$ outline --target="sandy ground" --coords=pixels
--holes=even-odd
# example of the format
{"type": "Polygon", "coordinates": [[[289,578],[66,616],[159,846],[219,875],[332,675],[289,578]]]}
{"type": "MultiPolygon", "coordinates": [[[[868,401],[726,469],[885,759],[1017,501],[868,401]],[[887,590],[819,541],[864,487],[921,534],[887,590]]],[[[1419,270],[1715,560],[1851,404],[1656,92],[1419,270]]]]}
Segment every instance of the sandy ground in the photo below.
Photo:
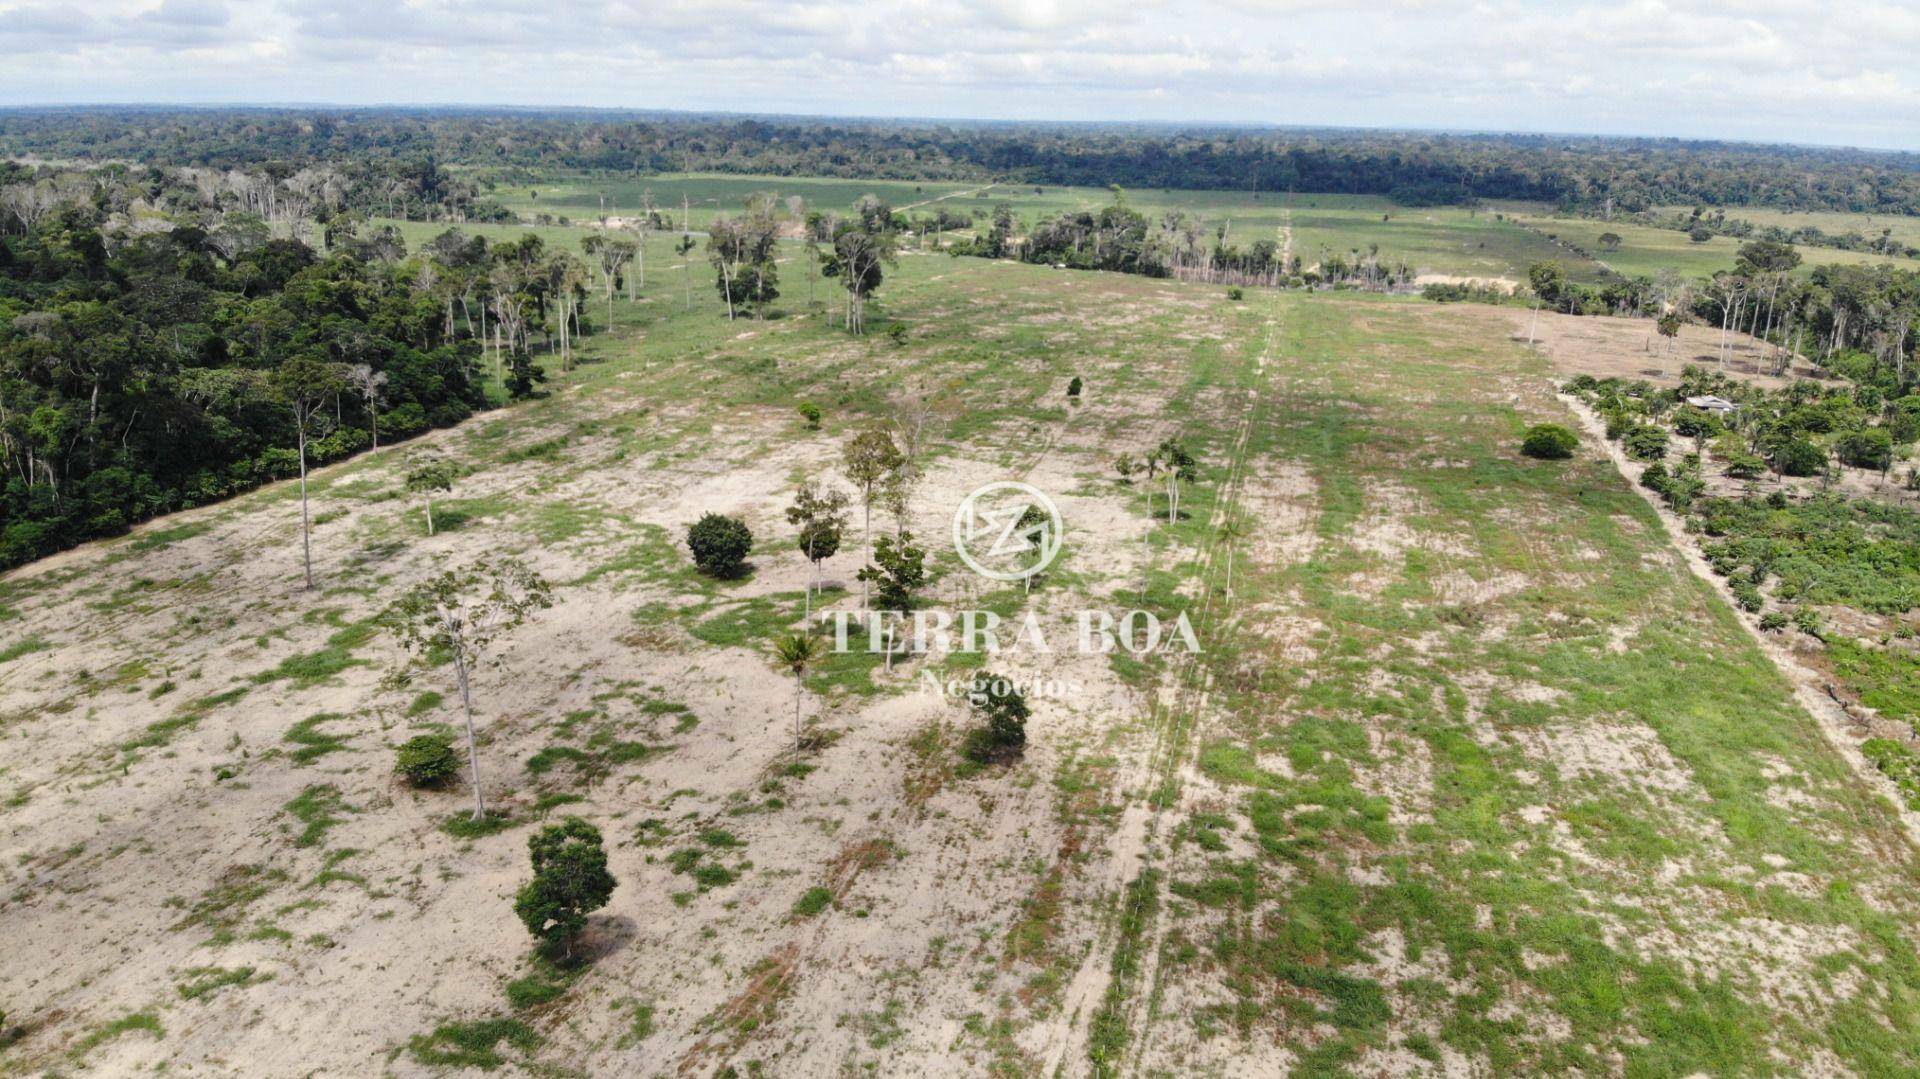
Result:
{"type": "MultiPolygon", "coordinates": [[[[46,644],[0,666],[0,1002],[26,1033],[0,1060],[0,1073],[71,1069],[234,1075],[432,1074],[407,1045],[443,1022],[515,1015],[544,1037],[533,1074],[708,1075],[725,1066],[775,1076],[1085,1074],[1090,1018],[1113,983],[1113,898],[1150,860],[1181,874],[1200,868],[1169,839],[1190,814],[1241,803],[1195,764],[1198,747],[1234,722],[1195,667],[1176,667],[1161,684],[1128,684],[1106,658],[1059,650],[1003,659],[999,673],[1079,683],[1073,696],[1036,701],[1025,760],[983,776],[958,773],[954,749],[970,720],[956,702],[918,691],[808,695],[809,748],[792,747],[793,683],[758,648],[710,643],[690,631],[800,588],[808,573],[782,516],[796,473],[832,473],[840,441],[798,434],[787,409],[742,408],[720,416],[666,407],[635,422],[643,432],[701,430],[701,453],[678,442],[632,454],[609,434],[570,438],[562,460],[494,464],[460,482],[458,499],[502,507],[429,539],[416,530],[417,507],[389,496],[403,469],[397,453],[323,470],[316,541],[320,594],[298,589],[298,505],[285,484],[50,559],[8,577],[6,638],[46,644]],[[393,779],[393,747],[429,725],[459,719],[445,669],[411,667],[390,636],[353,629],[435,569],[515,552],[559,584],[556,606],[504,641],[476,679],[485,790],[492,804],[526,821],[576,812],[600,825],[619,887],[583,940],[592,968],[557,1004],[513,1014],[502,987],[528,972],[528,939],[509,907],[526,873],[526,826],[467,841],[439,827],[468,804],[467,789],[416,793],[393,779]],[[706,510],[740,515],[762,538],[750,580],[707,587],[679,570],[683,526],[706,510]],[[541,749],[590,745],[588,732],[655,749],[615,768],[530,770],[541,749]],[[347,662],[309,682],[275,676],[284,660],[321,654],[333,640],[347,662]],[[669,859],[689,849],[738,877],[702,890],[669,859]],[[651,529],[668,536],[672,571],[604,570],[624,558],[645,566],[651,529]],[[535,508],[561,505],[585,514],[579,529],[544,538],[535,508]],[[232,986],[194,995],[209,967],[237,976],[232,986]],[[794,908],[815,887],[832,901],[811,918],[794,908]],[[164,1029],[107,1031],[134,1014],[164,1029]],[[1152,797],[1166,775],[1181,780],[1176,800],[1152,797]]],[[[930,588],[937,603],[964,607],[983,593],[941,553],[954,505],[979,482],[1022,477],[1054,495],[1069,526],[1063,580],[1029,602],[1054,627],[1088,603],[1121,607],[1141,579],[1149,524],[1109,463],[1171,434],[1166,387],[1116,400],[1093,396],[1043,432],[1010,420],[934,456],[907,522],[946,572],[930,588]]],[[[1154,945],[1127,1006],[1141,1074],[1280,1075],[1294,1060],[1277,1039],[1202,1038],[1184,1017],[1236,999],[1216,975],[1162,971],[1154,945]]],[[[1410,558],[1442,558],[1441,594],[1467,605],[1513,596],[1530,578],[1480,574],[1466,540],[1419,530],[1426,508],[1410,485],[1368,488],[1338,542],[1356,595],[1378,596],[1410,558]]],[[[1225,489],[1259,524],[1237,550],[1242,573],[1276,573],[1315,557],[1323,494],[1301,462],[1274,457],[1234,465],[1225,489]]],[[[1177,319],[1175,339],[1255,362],[1273,423],[1325,388],[1224,329],[1201,289],[1074,274],[1079,287],[1130,289],[1103,317],[1177,319]]],[[[1685,813],[1701,785],[1645,725],[1611,724],[1528,746],[1542,767],[1634,788],[1685,813]]],[[[1426,744],[1386,717],[1368,717],[1366,787],[1388,798],[1396,826],[1428,821],[1436,792],[1426,744]]],[[[1256,641],[1237,677],[1276,657],[1313,661],[1333,634],[1285,594],[1223,600],[1256,641]]],[[[509,442],[525,448],[573,429],[559,419],[627,420],[633,402],[611,393],[513,415],[509,442]]],[[[1450,984],[1444,956],[1410,957],[1387,929],[1368,939],[1366,971],[1386,985],[1450,984]]],[[[1485,718],[1495,698],[1550,703],[1554,689],[1464,680],[1471,732],[1494,750],[1511,738],[1485,718]]],[[[1436,1067],[1387,1044],[1364,1059],[1366,1074],[1474,1073],[1477,1065],[1450,1051],[1436,1067]]],[[[1207,579],[1234,547],[1157,549],[1154,565],[1207,579]]],[[[429,438],[460,460],[495,451],[492,417],[429,438]]],[[[1727,947],[1769,946],[1810,963],[1845,943],[1753,931],[1727,947]]],[[[1206,408],[1241,445],[1251,400],[1214,383],[1206,408]]],[[[1495,373],[1484,386],[1495,399],[1553,405],[1539,379],[1495,373]]],[[[1570,860],[1591,857],[1542,805],[1524,807],[1570,860]]],[[[1378,887],[1391,849],[1355,853],[1354,885],[1378,887]]],[[[1413,449],[1395,468],[1452,467],[1445,445],[1413,449]]],[[[1386,304],[1353,315],[1404,331],[1411,307],[1386,304]]],[[[1505,314],[1417,308],[1418,319],[1482,318],[1498,332],[1505,314]]],[[[930,662],[911,658],[877,681],[904,690],[930,662]]],[[[828,562],[827,583],[854,587],[851,549],[828,562]]],[[[1501,1004],[1543,1029],[1559,1018],[1522,1000],[1501,1004]]],[[[1159,919],[1151,946],[1208,925],[1159,919]]],[[[1058,328],[1063,316],[1041,309],[1015,330],[1058,328]]],[[[1679,939],[1641,942],[1649,951],[1687,951],[1679,939]]],[[[1257,765],[1285,775],[1287,757],[1268,753],[1257,765]]],[[[973,275],[1029,271],[969,262],[973,275]]]]}
{"type": "MultiPolygon", "coordinates": [[[[1531,333],[1542,351],[1562,374],[1643,379],[1658,385],[1677,385],[1682,368],[1690,363],[1777,388],[1787,380],[1772,375],[1776,365],[1772,348],[1745,334],[1729,334],[1730,349],[1723,354],[1719,328],[1687,323],[1672,342],[1656,334],[1651,320],[1609,316],[1577,316],[1548,312],[1535,313],[1516,309],[1509,312],[1515,339],[1525,341],[1531,333]]],[[[1791,375],[1802,378],[1824,378],[1820,371],[1802,359],[1795,362],[1791,375]]]]}

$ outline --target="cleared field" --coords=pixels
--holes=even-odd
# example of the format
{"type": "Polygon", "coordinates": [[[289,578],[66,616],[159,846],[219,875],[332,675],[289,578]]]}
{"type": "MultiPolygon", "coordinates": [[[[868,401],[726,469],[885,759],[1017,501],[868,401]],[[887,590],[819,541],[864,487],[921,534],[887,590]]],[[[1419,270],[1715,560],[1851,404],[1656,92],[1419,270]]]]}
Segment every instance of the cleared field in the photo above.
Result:
{"type": "Polygon", "coordinates": [[[767,192],[804,198],[808,206],[845,212],[862,195],[873,194],[900,208],[975,188],[978,184],[911,181],[851,180],[819,177],[749,176],[723,174],[679,173],[634,178],[580,177],[559,176],[531,185],[500,185],[492,195],[496,201],[529,218],[539,213],[589,220],[605,214],[630,216],[641,212],[643,196],[650,192],[658,208],[680,222],[684,196],[688,201],[694,229],[703,229],[717,215],[737,212],[751,196],[767,192]]]}
{"type": "MultiPolygon", "coordinates": [[[[1450,207],[1409,208],[1375,196],[1271,192],[1127,190],[1122,193],[1127,204],[1151,215],[1178,209],[1201,218],[1215,231],[1225,228],[1229,242],[1243,246],[1262,239],[1287,244],[1308,268],[1333,255],[1345,256],[1375,248],[1389,261],[1405,260],[1419,272],[1450,276],[1523,280],[1528,264],[1550,258],[1568,259],[1564,252],[1530,232],[1494,218],[1492,211],[1450,207]]],[[[1086,188],[1000,185],[982,194],[954,200],[951,205],[985,208],[1007,202],[1026,223],[1069,210],[1094,210],[1113,201],[1110,189],[1086,188]]]]}
{"type": "MultiPolygon", "coordinates": [[[[1920,217],[1908,215],[1866,214],[1820,211],[1790,211],[1761,206],[1728,206],[1714,208],[1724,210],[1729,218],[1745,220],[1761,226],[1775,226],[1789,230],[1811,226],[1836,237],[1853,231],[1870,239],[1889,231],[1895,239],[1910,245],[1920,245],[1920,217]]],[[[1693,207],[1670,207],[1659,208],[1664,213],[1690,213],[1693,207]]],[[[1808,249],[1825,253],[1828,249],[1808,249]]]]}
{"type": "MultiPolygon", "coordinates": [[[[1616,271],[1629,276],[1656,276],[1663,270],[1673,270],[1692,278],[1732,269],[1743,240],[1719,235],[1697,244],[1683,232],[1615,222],[1521,214],[1521,218],[1544,232],[1579,246],[1616,271]],[[1598,238],[1609,231],[1623,239],[1618,249],[1603,249],[1598,238]]],[[[1907,259],[1892,259],[1874,254],[1819,247],[1799,247],[1803,260],[1799,273],[1803,276],[1817,265],[1889,264],[1906,269],[1920,269],[1920,262],[1907,259]]],[[[1562,253],[1559,257],[1563,264],[1574,265],[1581,261],[1562,253]]]]}
{"type": "MultiPolygon", "coordinates": [[[[1390,261],[1405,260],[1420,272],[1461,277],[1523,279],[1527,264],[1549,258],[1579,262],[1539,236],[1495,218],[1491,211],[1456,208],[1412,209],[1375,196],[1130,189],[1123,194],[1128,204],[1151,215],[1177,209],[1196,215],[1214,229],[1226,228],[1230,242],[1286,241],[1291,233],[1292,249],[1308,267],[1329,256],[1363,252],[1374,246],[1390,261]]],[[[553,180],[530,187],[500,187],[494,198],[523,216],[546,212],[576,220],[636,210],[642,190],[651,190],[660,206],[677,214],[683,192],[691,199],[694,227],[703,228],[717,214],[737,212],[750,195],[767,192],[802,197],[810,207],[845,211],[863,194],[876,194],[898,208],[938,205],[967,216],[984,215],[1000,204],[1010,205],[1025,224],[1069,210],[1096,209],[1114,198],[1109,189],[1054,186],[951,184],[698,174],[674,174],[635,180],[586,177],[553,180]]],[[[1599,267],[1572,265],[1571,270],[1584,281],[1602,277],[1599,267]]]]}
{"type": "MultiPolygon", "coordinates": [[[[431,538],[399,485],[412,447],[393,447],[318,473],[315,594],[297,589],[299,504],[282,484],[0,578],[7,632],[37,643],[0,659],[0,871],[8,946],[0,997],[25,1032],[0,1069],[417,1075],[503,1064],[536,1074],[1084,1074],[1337,1073],[1907,1074],[1920,1067],[1920,861],[1884,794],[1851,771],[1720,599],[1688,572],[1649,508],[1590,444],[1574,462],[1529,462],[1514,451],[1526,423],[1565,418],[1544,359],[1513,343],[1510,311],[1338,294],[1252,293],[998,262],[911,255],[882,292],[907,339],[849,338],[807,311],[805,278],[786,280],[785,318],[727,322],[701,274],[686,312],[678,270],[658,276],[543,399],[428,437],[465,468],[431,538]],[[996,672],[1079,683],[1081,692],[1037,701],[1024,760],[983,770],[959,758],[965,709],[920,687],[922,671],[970,677],[976,658],[838,656],[809,675],[804,702],[816,736],[796,750],[789,726],[795,684],[767,661],[768,642],[798,621],[807,569],[781,512],[800,476],[834,476],[844,440],[906,398],[936,402],[927,475],[902,521],[932,552],[928,604],[1034,614],[1063,634],[1091,606],[1192,614],[1201,655],[1003,654],[996,672]],[[488,792],[508,817],[492,834],[456,835],[463,791],[413,792],[392,779],[393,746],[458,718],[445,666],[411,665],[373,619],[406,585],[485,553],[518,553],[556,583],[556,606],[509,639],[477,682],[488,792]],[[605,831],[618,890],[587,931],[585,966],[560,976],[536,962],[511,908],[534,824],[579,814],[605,831]],[[1020,477],[1054,494],[1069,526],[1064,559],[1031,595],[971,578],[942,540],[964,491],[1020,477]],[[746,579],[715,583],[686,564],[683,526],[707,509],[744,516],[758,541],[746,579]],[[1171,525],[1157,484],[1119,482],[1111,462],[1182,436],[1202,463],[1171,525]],[[820,432],[794,413],[803,398],[826,410],[820,432]]],[[[852,607],[853,550],[828,561],[828,606],[852,607]]]]}

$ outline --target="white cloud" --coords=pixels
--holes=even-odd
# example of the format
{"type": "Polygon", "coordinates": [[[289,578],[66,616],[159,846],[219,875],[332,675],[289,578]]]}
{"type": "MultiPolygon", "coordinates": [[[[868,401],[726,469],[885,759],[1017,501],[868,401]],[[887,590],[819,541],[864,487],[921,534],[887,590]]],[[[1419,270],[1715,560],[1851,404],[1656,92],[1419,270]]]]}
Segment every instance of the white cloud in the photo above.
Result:
{"type": "Polygon", "coordinates": [[[1384,0],[1363,8],[1330,0],[1132,0],[872,0],[857,5],[814,0],[68,0],[0,0],[0,103],[269,101],[571,105],[950,117],[1203,120],[1643,133],[1920,147],[1920,12],[1907,3],[1814,4],[1811,0],[1384,0]]]}

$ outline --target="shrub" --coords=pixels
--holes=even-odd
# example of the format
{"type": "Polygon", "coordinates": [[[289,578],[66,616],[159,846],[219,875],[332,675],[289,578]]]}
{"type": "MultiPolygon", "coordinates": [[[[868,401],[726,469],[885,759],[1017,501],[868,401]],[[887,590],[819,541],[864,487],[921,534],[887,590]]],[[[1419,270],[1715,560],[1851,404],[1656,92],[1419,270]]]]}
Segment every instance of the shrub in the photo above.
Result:
{"type": "Polygon", "coordinates": [[[1067,396],[1070,398],[1077,398],[1081,395],[1083,387],[1083,382],[1081,376],[1073,376],[1070,381],[1067,388],[1067,396]]]}
{"type": "Polygon", "coordinates": [[[1784,475],[1802,477],[1819,475],[1826,468],[1827,460],[1825,451],[1811,442],[1803,439],[1793,439],[1784,443],[1774,452],[1774,466],[1784,475]]]}
{"type": "Polygon", "coordinates": [[[975,692],[969,698],[972,710],[984,725],[968,736],[966,754],[976,762],[985,763],[1018,755],[1023,751],[1026,740],[1025,724],[1031,713],[1023,695],[1012,680],[989,673],[982,673],[974,681],[975,692]]]}
{"type": "Polygon", "coordinates": [[[1688,235],[1691,242],[1696,243],[1704,243],[1711,239],[1712,235],[1711,231],[1704,227],[1696,226],[1689,231],[1688,235]]]}
{"type": "Polygon", "coordinates": [[[802,402],[797,407],[798,412],[806,423],[809,429],[816,430],[820,429],[823,412],[818,405],[811,402],[802,402]]]}
{"type": "Polygon", "coordinates": [[[1759,620],[1759,625],[1762,630],[1775,631],[1784,629],[1789,623],[1789,619],[1785,613],[1777,611],[1770,611],[1763,614],[1759,620]]]}
{"type": "Polygon", "coordinates": [[[1562,425],[1548,423],[1535,425],[1526,430],[1520,450],[1526,456],[1541,459],[1563,459],[1570,458],[1578,444],[1578,437],[1573,431],[1562,425]]]}
{"type": "Polygon", "coordinates": [[[398,749],[396,769],[410,785],[417,787],[434,787],[445,783],[457,774],[460,766],[459,757],[449,736],[442,734],[424,734],[412,738],[398,749]]]}
{"type": "Polygon", "coordinates": [[[816,886],[809,889],[794,905],[793,914],[797,917],[811,917],[821,912],[831,904],[833,896],[831,891],[823,886],[816,886]]]}
{"type": "Polygon", "coordinates": [[[1632,427],[1625,434],[1622,440],[1623,446],[1629,456],[1639,460],[1657,460],[1664,457],[1669,440],[1668,432],[1663,428],[1649,424],[1640,424],[1632,427]]]}
{"type": "Polygon", "coordinates": [[[701,571],[715,577],[726,578],[739,576],[744,570],[746,557],[752,546],[752,533],[741,520],[709,512],[689,527],[687,542],[695,564],[701,571]]]}
{"type": "Polygon", "coordinates": [[[1754,454],[1736,450],[1725,455],[1724,474],[1735,479],[1752,479],[1760,476],[1765,469],[1766,463],[1764,459],[1754,454]]]}
{"type": "Polygon", "coordinates": [[[1244,290],[1238,286],[1232,286],[1227,291],[1227,298],[1231,301],[1240,301],[1244,299],[1244,290]]]}

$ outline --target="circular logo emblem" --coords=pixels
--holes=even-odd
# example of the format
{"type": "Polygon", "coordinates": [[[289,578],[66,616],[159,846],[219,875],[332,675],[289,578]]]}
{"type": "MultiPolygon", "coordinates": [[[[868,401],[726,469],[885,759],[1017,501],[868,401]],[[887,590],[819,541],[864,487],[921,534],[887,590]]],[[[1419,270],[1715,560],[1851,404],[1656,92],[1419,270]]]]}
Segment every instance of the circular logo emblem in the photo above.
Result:
{"type": "Polygon", "coordinates": [[[972,490],[960,503],[953,521],[954,547],[965,564],[984,577],[1004,581],[1018,581],[1039,573],[1060,553],[1064,528],[1062,516],[1047,495],[1031,485],[1016,481],[996,481],[972,490]]]}

